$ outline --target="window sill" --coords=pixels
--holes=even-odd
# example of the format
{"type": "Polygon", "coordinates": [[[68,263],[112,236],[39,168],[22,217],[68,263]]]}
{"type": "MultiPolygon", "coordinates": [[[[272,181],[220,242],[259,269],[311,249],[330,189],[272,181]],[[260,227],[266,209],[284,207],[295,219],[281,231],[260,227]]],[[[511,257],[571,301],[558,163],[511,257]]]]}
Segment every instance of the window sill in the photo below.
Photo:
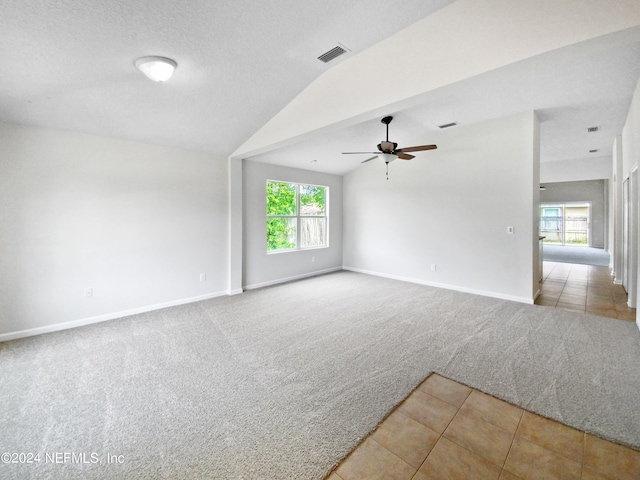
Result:
{"type": "Polygon", "coordinates": [[[267,255],[281,254],[286,253],[301,252],[313,250],[326,249],[330,247],[328,245],[326,246],[311,247],[301,248],[289,249],[266,251],[267,255]]]}

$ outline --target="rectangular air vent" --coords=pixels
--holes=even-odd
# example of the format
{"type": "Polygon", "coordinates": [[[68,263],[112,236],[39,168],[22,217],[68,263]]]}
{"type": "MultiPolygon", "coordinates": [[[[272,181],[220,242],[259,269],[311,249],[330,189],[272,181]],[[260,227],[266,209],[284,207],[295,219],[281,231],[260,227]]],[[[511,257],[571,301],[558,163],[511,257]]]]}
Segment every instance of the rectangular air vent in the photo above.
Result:
{"type": "Polygon", "coordinates": [[[442,124],[444,125],[439,125],[438,128],[443,129],[448,128],[459,125],[459,123],[457,122],[450,122],[452,123],[442,124]]]}
{"type": "Polygon", "coordinates": [[[599,129],[599,127],[595,126],[597,127],[590,127],[587,129],[589,133],[590,132],[597,132],[599,129]]]}
{"type": "Polygon", "coordinates": [[[594,153],[598,152],[598,149],[593,149],[588,151],[590,152],[588,153],[594,153]]]}
{"type": "Polygon", "coordinates": [[[325,63],[327,63],[332,60],[345,53],[349,50],[344,47],[339,45],[319,56],[318,59],[325,63]]]}

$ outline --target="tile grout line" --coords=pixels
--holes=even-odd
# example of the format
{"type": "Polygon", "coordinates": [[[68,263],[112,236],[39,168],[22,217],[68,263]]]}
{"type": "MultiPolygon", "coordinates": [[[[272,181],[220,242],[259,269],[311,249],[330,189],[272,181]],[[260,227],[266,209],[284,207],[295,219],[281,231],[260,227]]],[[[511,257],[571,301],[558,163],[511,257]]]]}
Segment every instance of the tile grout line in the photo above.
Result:
{"type": "MultiPolygon", "coordinates": [[[[517,430],[524,415],[524,410],[520,409],[522,412],[518,424],[511,440],[510,446],[504,461],[502,462],[502,466],[498,465],[492,461],[477,453],[471,450],[466,446],[459,443],[454,440],[444,436],[444,434],[450,425],[462,410],[462,408],[466,402],[471,396],[474,391],[479,391],[478,389],[472,388],[470,393],[460,407],[457,406],[458,410],[445,429],[438,440],[438,443],[442,437],[448,441],[469,452],[474,455],[476,455],[484,460],[497,467],[500,468],[500,475],[501,475],[515,438],[517,430]]],[[[485,420],[485,422],[506,432],[507,430],[491,422],[485,420]]],[[[422,467],[431,453],[430,451],[420,468],[422,467]]],[[[474,410],[473,407],[469,407],[470,410],[474,410]]],[[[511,474],[515,477],[518,478],[515,474],[511,474]]],[[[435,444],[433,448],[435,450],[435,444]]]]}
{"type": "MultiPolygon", "coordinates": [[[[422,468],[437,445],[444,436],[445,432],[456,417],[460,411],[460,410],[475,389],[471,388],[471,390],[460,407],[458,407],[446,401],[434,396],[434,397],[439,399],[443,401],[448,404],[457,408],[456,412],[443,430],[439,437],[437,441],[434,445],[431,450],[425,458],[416,472],[417,473],[422,468]]],[[[451,441],[462,448],[465,448],[467,451],[466,447],[459,445],[451,440],[447,439],[447,440],[451,441]]],[[[449,379],[447,377],[442,377],[449,379]]]]}
{"type": "Polygon", "coordinates": [[[582,432],[583,439],[581,464],[581,478],[585,477],[584,476],[585,459],[586,451],[586,432],[582,432]]]}
{"type": "MultiPolygon", "coordinates": [[[[370,440],[385,450],[390,453],[402,462],[409,466],[413,469],[415,467],[399,456],[397,454],[378,442],[378,441],[373,438],[373,431],[372,434],[364,441],[369,440],[370,440]]],[[[418,467],[412,476],[412,477],[416,475],[415,474],[420,469],[418,467]]],[[[365,442],[363,441],[356,449],[360,447],[360,446],[365,442]]]]}
{"type": "MultiPolygon", "coordinates": [[[[508,450],[504,460],[501,468],[501,472],[500,476],[502,476],[502,472],[505,470],[505,466],[510,453],[511,453],[512,448],[515,441],[516,436],[521,423],[524,416],[525,410],[521,408],[521,413],[520,418],[518,422],[518,424],[515,430],[508,450]]],[[[513,474],[512,475],[516,476],[517,475],[513,474]]],[[[511,472],[507,472],[511,474],[511,472]]]]}

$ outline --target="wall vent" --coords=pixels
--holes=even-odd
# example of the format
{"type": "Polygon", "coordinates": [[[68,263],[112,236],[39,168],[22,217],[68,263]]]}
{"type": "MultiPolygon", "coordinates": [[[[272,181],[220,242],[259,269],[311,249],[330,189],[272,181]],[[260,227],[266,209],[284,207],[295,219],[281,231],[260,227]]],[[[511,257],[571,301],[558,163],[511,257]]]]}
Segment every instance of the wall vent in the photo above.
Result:
{"type": "Polygon", "coordinates": [[[597,132],[599,129],[599,127],[597,126],[593,127],[590,127],[586,130],[589,132],[597,132]]]}
{"type": "Polygon", "coordinates": [[[590,152],[588,153],[594,153],[598,152],[598,149],[593,149],[588,151],[590,152]]]}
{"type": "Polygon", "coordinates": [[[438,128],[443,129],[448,128],[459,125],[459,123],[457,122],[450,122],[452,123],[442,124],[444,125],[439,125],[438,128]]]}
{"type": "Polygon", "coordinates": [[[326,63],[349,51],[347,48],[339,44],[335,47],[328,51],[318,57],[318,59],[325,63],[326,63]]]}

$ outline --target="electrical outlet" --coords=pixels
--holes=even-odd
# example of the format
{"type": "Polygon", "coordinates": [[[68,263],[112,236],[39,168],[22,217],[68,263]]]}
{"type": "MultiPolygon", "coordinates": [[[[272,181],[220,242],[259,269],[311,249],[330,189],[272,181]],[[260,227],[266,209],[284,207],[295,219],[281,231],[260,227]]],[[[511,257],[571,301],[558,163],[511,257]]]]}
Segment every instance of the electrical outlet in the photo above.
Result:
{"type": "Polygon", "coordinates": [[[200,282],[202,282],[206,281],[206,273],[201,273],[199,279],[200,277],[200,282]]]}
{"type": "Polygon", "coordinates": [[[431,271],[436,271],[437,269],[437,268],[436,264],[431,264],[431,271]]]}
{"type": "Polygon", "coordinates": [[[93,295],[93,288],[91,287],[87,287],[89,288],[85,288],[84,293],[84,297],[87,298],[92,297],[93,295]]]}
{"type": "Polygon", "coordinates": [[[311,260],[312,263],[315,262],[315,256],[313,256],[312,255],[311,260]]]}

